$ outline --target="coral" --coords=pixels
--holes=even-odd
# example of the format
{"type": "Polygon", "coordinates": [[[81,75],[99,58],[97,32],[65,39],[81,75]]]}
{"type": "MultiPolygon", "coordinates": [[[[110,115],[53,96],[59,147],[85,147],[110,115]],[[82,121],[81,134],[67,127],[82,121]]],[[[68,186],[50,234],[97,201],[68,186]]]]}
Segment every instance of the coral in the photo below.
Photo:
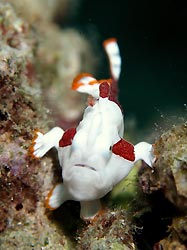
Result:
{"type": "Polygon", "coordinates": [[[33,33],[30,32],[28,24],[19,19],[9,4],[1,4],[0,8],[1,28],[1,37],[3,38],[0,42],[1,46],[0,57],[0,93],[1,97],[0,108],[0,117],[1,121],[0,130],[1,153],[0,157],[1,161],[1,177],[0,181],[1,189],[1,231],[3,231],[11,222],[17,212],[23,208],[27,211],[31,212],[35,210],[37,197],[32,190],[37,190],[38,185],[35,186],[36,182],[35,176],[37,169],[32,163],[29,167],[29,161],[26,159],[28,143],[32,136],[31,132],[34,128],[36,121],[35,106],[31,100],[31,90],[30,86],[35,77],[34,74],[32,80],[28,73],[28,64],[33,64],[33,52],[36,46],[36,40],[33,33]],[[33,178],[27,177],[28,173],[30,173],[33,178]]]}
{"type": "Polygon", "coordinates": [[[107,210],[92,223],[94,224],[90,224],[86,227],[82,229],[82,232],[80,232],[78,238],[77,237],[78,243],[77,250],[87,250],[85,249],[96,250],[112,249],[119,250],[132,250],[136,248],[133,242],[132,233],[131,222],[130,224],[131,218],[129,221],[129,216],[124,210],[120,211],[120,210],[115,209],[113,210],[107,210]]]}
{"type": "Polygon", "coordinates": [[[144,192],[150,194],[160,190],[168,200],[174,204],[178,208],[182,210],[186,210],[187,206],[187,185],[186,187],[187,179],[187,143],[186,139],[187,135],[187,125],[185,122],[184,124],[177,126],[165,133],[156,141],[155,146],[155,153],[157,157],[157,160],[154,167],[154,173],[149,169],[145,169],[140,178],[140,182],[144,192]]]}
{"type": "Polygon", "coordinates": [[[186,250],[186,246],[182,244],[181,244],[177,241],[168,241],[164,239],[165,240],[163,240],[159,243],[154,246],[153,250],[161,250],[159,249],[166,250],[186,250]]]}
{"type": "Polygon", "coordinates": [[[185,250],[187,246],[187,216],[180,216],[182,217],[177,217],[173,218],[172,224],[169,227],[169,236],[156,244],[155,245],[154,250],[160,249],[160,248],[164,250],[171,249],[181,250],[185,250]]]}
{"type": "MultiPolygon", "coordinates": [[[[41,94],[42,90],[41,86],[47,77],[50,70],[50,61],[44,60],[44,64],[43,68],[39,67],[43,60],[41,55],[42,47],[41,42],[42,34],[35,28],[25,19],[18,16],[13,6],[5,1],[1,1],[0,6],[0,94],[1,98],[0,103],[0,186],[0,247],[2,250],[9,249],[62,249],[73,248],[73,244],[65,235],[63,230],[52,220],[44,207],[44,199],[48,191],[58,180],[58,176],[54,173],[59,171],[54,166],[53,162],[55,159],[49,156],[40,161],[32,159],[28,154],[28,149],[31,143],[33,136],[33,132],[38,126],[44,131],[49,129],[50,118],[49,111],[42,102],[41,94]]],[[[52,63],[52,71],[57,72],[57,68],[52,63]]],[[[49,47],[46,46],[44,51],[49,53],[49,47]]],[[[51,57],[55,60],[56,51],[51,57]]],[[[77,55],[75,50],[73,56],[77,55]]],[[[63,47],[64,52],[67,49],[63,47]]],[[[54,77],[49,79],[53,81],[54,77]]]]}
{"type": "Polygon", "coordinates": [[[157,159],[152,170],[145,168],[142,169],[139,174],[139,182],[143,191],[151,201],[150,205],[153,209],[155,205],[159,208],[162,203],[162,209],[160,208],[158,213],[159,219],[169,218],[167,227],[168,231],[164,233],[167,237],[155,244],[154,249],[186,249],[187,244],[186,231],[186,225],[187,193],[187,124],[185,123],[174,127],[161,135],[159,139],[155,142],[154,149],[157,159]]]}
{"type": "MultiPolygon", "coordinates": [[[[60,14],[60,16],[62,23],[66,15],[70,15],[77,6],[79,1],[71,0],[39,1],[17,0],[19,1],[10,0],[17,10],[29,23],[34,24],[35,31],[38,36],[38,46],[36,52],[37,60],[35,70],[40,76],[40,80],[42,88],[43,98],[45,104],[51,111],[51,116],[55,122],[55,124],[61,126],[65,129],[71,126],[75,126],[82,116],[82,111],[85,106],[86,100],[84,96],[71,90],[71,84],[74,77],[79,73],[83,71],[94,72],[96,59],[92,50],[90,44],[84,36],[84,35],[73,29],[61,29],[53,20],[58,19],[60,14]]],[[[28,65],[29,72],[32,73],[32,65],[28,65]]]]}

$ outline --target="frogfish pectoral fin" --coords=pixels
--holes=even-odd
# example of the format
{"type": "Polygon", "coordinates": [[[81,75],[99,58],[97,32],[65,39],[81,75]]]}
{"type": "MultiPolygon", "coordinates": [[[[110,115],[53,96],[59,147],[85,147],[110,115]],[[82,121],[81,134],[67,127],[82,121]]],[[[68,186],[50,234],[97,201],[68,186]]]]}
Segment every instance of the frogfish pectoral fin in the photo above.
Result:
{"type": "Polygon", "coordinates": [[[55,185],[49,192],[45,200],[45,204],[48,209],[53,210],[54,210],[61,206],[67,199],[67,192],[64,188],[64,187],[63,183],[58,183],[60,184],[55,185]]]}
{"type": "Polygon", "coordinates": [[[58,143],[61,137],[63,136],[64,130],[58,127],[55,127],[53,128],[45,134],[41,133],[40,131],[36,130],[33,133],[33,137],[32,142],[29,148],[29,154],[32,158],[36,158],[38,159],[44,156],[50,149],[54,147],[58,148],[58,143]]]}
{"type": "Polygon", "coordinates": [[[127,160],[132,161],[136,160],[135,159],[134,145],[121,138],[118,142],[113,145],[111,150],[112,150],[113,153],[120,156],[121,157],[122,157],[127,160]]]}
{"type": "Polygon", "coordinates": [[[93,220],[96,215],[101,211],[102,207],[99,198],[98,200],[86,201],[82,201],[80,202],[81,206],[80,217],[85,220],[91,220],[89,221],[93,220]]]}

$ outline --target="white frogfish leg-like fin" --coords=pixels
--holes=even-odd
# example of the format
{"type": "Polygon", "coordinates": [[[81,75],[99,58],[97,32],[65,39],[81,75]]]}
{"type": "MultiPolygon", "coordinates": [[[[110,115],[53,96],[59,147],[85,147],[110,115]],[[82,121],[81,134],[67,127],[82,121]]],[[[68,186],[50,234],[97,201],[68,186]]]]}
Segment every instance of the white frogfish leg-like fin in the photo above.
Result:
{"type": "Polygon", "coordinates": [[[55,185],[49,192],[45,200],[45,204],[48,209],[53,210],[57,209],[59,207],[66,201],[69,199],[70,199],[70,197],[66,189],[65,188],[63,183],[58,183],[60,184],[55,185]]]}
{"type": "Polygon", "coordinates": [[[102,208],[100,200],[98,199],[99,200],[86,201],[82,201],[80,202],[81,206],[80,217],[85,220],[93,220],[96,215],[100,212],[102,208]]]}
{"type": "Polygon", "coordinates": [[[115,38],[112,38],[105,40],[103,43],[104,48],[106,53],[107,54],[110,66],[110,70],[112,78],[116,81],[118,81],[120,76],[121,70],[121,60],[120,51],[118,46],[117,41],[115,38]]]}
{"type": "Polygon", "coordinates": [[[156,155],[155,157],[153,150],[153,145],[146,142],[141,142],[135,145],[135,161],[141,160],[145,161],[145,163],[151,167],[152,167],[152,166],[156,159],[156,155]]]}
{"type": "Polygon", "coordinates": [[[42,133],[38,131],[35,131],[35,135],[29,150],[32,156],[36,158],[40,158],[44,156],[52,147],[54,147],[58,148],[59,146],[59,141],[62,136],[64,132],[61,128],[57,127],[55,127],[45,134],[42,133]]]}

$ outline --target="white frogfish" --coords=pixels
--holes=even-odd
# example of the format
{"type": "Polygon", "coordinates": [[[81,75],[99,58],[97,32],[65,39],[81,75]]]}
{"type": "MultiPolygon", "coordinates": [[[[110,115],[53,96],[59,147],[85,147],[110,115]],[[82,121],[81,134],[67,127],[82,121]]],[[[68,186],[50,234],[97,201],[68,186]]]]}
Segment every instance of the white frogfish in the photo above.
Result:
{"type": "Polygon", "coordinates": [[[46,198],[46,206],[50,209],[55,209],[62,205],[65,201],[70,200],[79,201],[81,206],[80,216],[84,219],[92,219],[98,214],[101,209],[100,199],[113,189],[114,186],[127,176],[134,165],[134,163],[140,159],[144,160],[151,167],[155,159],[151,143],[141,142],[135,146],[123,139],[124,125],[123,114],[117,100],[116,93],[116,84],[119,78],[121,62],[118,47],[114,38],[106,41],[104,46],[110,49],[107,50],[111,70],[112,80],[103,80],[97,81],[92,75],[86,74],[80,75],[73,81],[72,89],[89,94],[93,98],[84,112],[82,120],[76,128],[71,128],[65,131],[59,127],[55,127],[45,134],[37,131],[31,147],[33,156],[37,158],[41,158],[53,147],[57,148],[59,161],[62,168],[62,183],[56,185],[49,193],[46,198]]]}

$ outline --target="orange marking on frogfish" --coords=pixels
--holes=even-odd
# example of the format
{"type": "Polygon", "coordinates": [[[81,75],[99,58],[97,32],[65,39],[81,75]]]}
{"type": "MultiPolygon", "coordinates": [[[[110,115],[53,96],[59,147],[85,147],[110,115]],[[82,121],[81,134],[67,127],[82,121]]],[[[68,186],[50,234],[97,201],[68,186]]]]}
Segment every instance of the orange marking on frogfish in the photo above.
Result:
{"type": "Polygon", "coordinates": [[[72,85],[71,89],[73,90],[77,90],[80,86],[84,86],[84,84],[82,83],[77,82],[73,82],[72,85]]]}
{"type": "Polygon", "coordinates": [[[101,79],[97,81],[100,83],[100,84],[104,82],[106,82],[110,85],[111,85],[113,81],[110,77],[109,79],[101,79]]]}
{"type": "Polygon", "coordinates": [[[94,224],[98,219],[99,217],[104,215],[105,211],[106,212],[104,208],[101,208],[96,215],[92,218],[88,219],[90,223],[90,224],[94,224]]]}
{"type": "Polygon", "coordinates": [[[87,84],[92,85],[99,84],[99,80],[98,82],[96,79],[91,81],[87,84]]]}
{"type": "Polygon", "coordinates": [[[36,140],[38,136],[37,132],[40,132],[39,129],[35,129],[33,132],[34,134],[33,139],[32,139],[30,147],[28,149],[28,156],[32,158],[33,159],[40,159],[34,155],[34,150],[35,152],[34,147],[36,143],[35,140],[36,140]]]}
{"type": "Polygon", "coordinates": [[[75,90],[82,85],[83,85],[85,84],[81,83],[81,79],[83,79],[85,77],[93,77],[91,74],[87,73],[82,73],[80,74],[74,78],[72,85],[71,89],[72,88],[74,90],[75,90]]]}
{"type": "Polygon", "coordinates": [[[117,39],[115,38],[110,38],[108,39],[103,42],[103,46],[105,47],[109,44],[113,42],[117,42],[117,39]]]}
{"type": "Polygon", "coordinates": [[[49,192],[46,197],[45,200],[45,204],[46,208],[51,209],[49,210],[54,210],[57,208],[51,207],[49,203],[50,203],[50,200],[53,194],[54,188],[55,190],[56,184],[49,192]]]}

